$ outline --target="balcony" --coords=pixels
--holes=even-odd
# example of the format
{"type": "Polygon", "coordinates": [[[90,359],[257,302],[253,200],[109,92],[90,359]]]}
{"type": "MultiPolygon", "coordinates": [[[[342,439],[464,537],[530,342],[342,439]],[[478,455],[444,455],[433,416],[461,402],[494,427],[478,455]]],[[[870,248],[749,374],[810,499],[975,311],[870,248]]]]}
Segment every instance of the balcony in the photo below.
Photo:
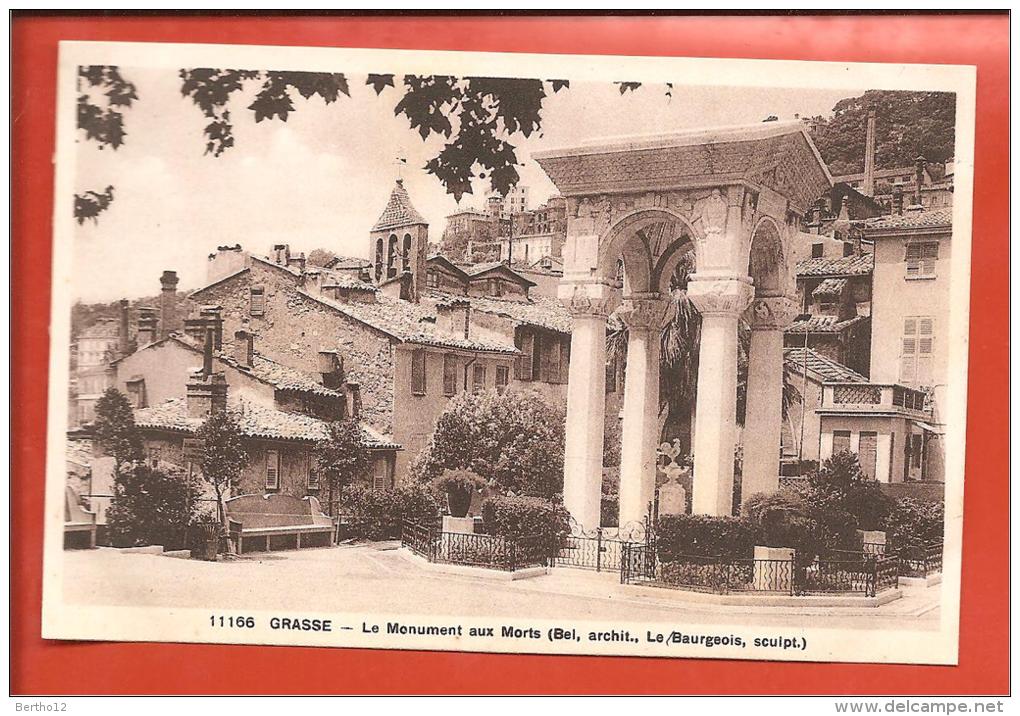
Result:
{"type": "Polygon", "coordinates": [[[925,392],[897,384],[879,384],[867,382],[828,382],[823,385],[822,401],[820,411],[830,413],[840,413],[897,414],[917,418],[929,417],[931,410],[926,404],[926,396],[925,392]]]}

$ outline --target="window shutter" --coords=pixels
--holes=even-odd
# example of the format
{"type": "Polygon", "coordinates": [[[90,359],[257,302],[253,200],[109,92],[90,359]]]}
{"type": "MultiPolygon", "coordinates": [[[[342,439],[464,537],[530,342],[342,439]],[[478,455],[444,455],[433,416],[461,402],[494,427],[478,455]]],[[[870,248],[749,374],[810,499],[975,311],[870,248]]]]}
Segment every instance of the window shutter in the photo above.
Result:
{"type": "Polygon", "coordinates": [[[916,381],[922,384],[930,385],[933,377],[933,318],[927,317],[919,319],[919,337],[917,345],[917,358],[916,381]]]}
{"type": "Polygon", "coordinates": [[[424,395],[426,391],[425,350],[417,349],[412,352],[411,369],[411,393],[418,395],[424,395]]]}
{"type": "Polygon", "coordinates": [[[451,354],[446,354],[444,357],[444,395],[449,396],[455,395],[457,391],[457,367],[455,357],[451,354]]]}
{"type": "Polygon", "coordinates": [[[272,450],[266,452],[266,479],[265,484],[267,489],[279,489],[279,470],[280,464],[278,451],[272,450]]]}
{"type": "Polygon", "coordinates": [[[263,287],[252,287],[250,291],[250,314],[253,316],[260,316],[264,315],[265,309],[265,295],[263,287]]]}
{"type": "Polygon", "coordinates": [[[523,354],[517,359],[517,379],[524,381],[531,381],[533,377],[534,334],[527,332],[522,335],[520,348],[523,354]]]}

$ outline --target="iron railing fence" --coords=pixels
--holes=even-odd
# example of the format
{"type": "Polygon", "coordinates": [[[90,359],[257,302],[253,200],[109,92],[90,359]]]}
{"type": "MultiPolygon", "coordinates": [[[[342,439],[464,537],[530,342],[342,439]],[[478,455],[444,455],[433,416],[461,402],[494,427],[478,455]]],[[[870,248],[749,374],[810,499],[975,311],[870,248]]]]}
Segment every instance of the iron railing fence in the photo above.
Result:
{"type": "Polygon", "coordinates": [[[871,598],[886,589],[898,586],[899,558],[865,554],[837,559],[816,559],[806,566],[798,565],[797,560],[753,559],[736,559],[687,555],[665,562],[659,562],[645,544],[625,544],[622,551],[621,583],[644,585],[721,594],[740,593],[780,594],[791,596],[818,594],[862,594],[871,598]]]}
{"type": "Polygon", "coordinates": [[[900,559],[901,571],[901,576],[910,577],[925,577],[942,571],[943,547],[942,542],[932,542],[925,545],[901,548],[897,553],[900,559]]]}
{"type": "Polygon", "coordinates": [[[566,537],[562,546],[555,558],[554,564],[560,566],[567,566],[600,571],[614,571],[620,569],[621,563],[622,547],[627,541],[614,537],[609,537],[603,532],[602,528],[598,528],[592,535],[577,534],[566,537]]]}
{"type": "Polygon", "coordinates": [[[545,540],[540,536],[509,537],[477,533],[472,534],[447,532],[436,526],[405,521],[402,526],[401,544],[431,562],[483,567],[507,571],[514,571],[532,567],[547,566],[550,561],[549,550],[545,540]]]}

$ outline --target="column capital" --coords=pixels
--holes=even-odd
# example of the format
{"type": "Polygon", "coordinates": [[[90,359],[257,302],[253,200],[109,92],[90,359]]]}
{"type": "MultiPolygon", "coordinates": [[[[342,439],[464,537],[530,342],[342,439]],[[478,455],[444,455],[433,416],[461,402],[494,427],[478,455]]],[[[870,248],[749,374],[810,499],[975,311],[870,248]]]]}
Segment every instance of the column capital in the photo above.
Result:
{"type": "Polygon", "coordinates": [[[608,318],[614,307],[613,296],[608,286],[601,284],[561,284],[559,288],[559,300],[569,311],[573,318],[586,317],[608,318]]]}
{"type": "Polygon", "coordinates": [[[755,298],[752,303],[751,312],[751,330],[783,330],[792,323],[797,314],[796,304],[791,298],[783,296],[769,297],[755,298]]]}
{"type": "Polygon", "coordinates": [[[616,314],[629,329],[661,330],[670,317],[674,306],[673,301],[659,293],[638,293],[624,297],[622,305],[616,314]]]}
{"type": "Polygon", "coordinates": [[[695,276],[688,285],[687,294],[698,311],[703,315],[729,315],[738,316],[743,313],[753,299],[754,289],[749,281],[738,278],[725,278],[699,279],[695,276]]]}

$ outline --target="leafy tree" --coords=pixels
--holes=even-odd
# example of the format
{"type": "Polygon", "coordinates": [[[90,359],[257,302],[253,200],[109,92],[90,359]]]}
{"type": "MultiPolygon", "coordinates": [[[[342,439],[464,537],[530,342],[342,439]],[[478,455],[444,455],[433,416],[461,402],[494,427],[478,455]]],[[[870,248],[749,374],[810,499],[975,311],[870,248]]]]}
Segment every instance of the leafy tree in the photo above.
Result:
{"type": "Polygon", "coordinates": [[[85,139],[98,142],[100,150],[107,146],[115,150],[121,146],[127,133],[124,129],[122,109],[131,107],[138,98],[134,84],[126,80],[121,74],[117,66],[92,65],[78,67],[77,86],[78,93],[77,106],[77,127],[84,132],[85,139]]]}
{"type": "Polygon", "coordinates": [[[114,546],[123,547],[158,544],[170,549],[184,548],[187,544],[188,527],[196,513],[196,488],[185,472],[175,467],[163,464],[158,467],[136,462],[120,466],[115,477],[113,498],[106,514],[108,532],[114,546]]]}
{"type": "Polygon", "coordinates": [[[307,259],[308,265],[312,266],[323,267],[333,259],[338,255],[329,250],[318,248],[309,252],[307,259]]]}
{"type": "Polygon", "coordinates": [[[108,185],[103,192],[88,191],[74,196],[74,216],[80,226],[84,223],[88,218],[97,224],[99,214],[107,210],[114,200],[114,186],[108,185]]]}
{"type": "Polygon", "coordinates": [[[876,111],[876,167],[881,168],[912,166],[917,155],[923,155],[930,161],[942,163],[953,156],[955,137],[955,94],[943,92],[914,92],[879,90],[869,90],[862,95],[841,100],[834,106],[830,117],[817,116],[807,119],[812,137],[822,157],[834,176],[862,172],[864,167],[867,115],[870,108],[876,111]]]}
{"type": "Polygon", "coordinates": [[[211,485],[216,495],[218,518],[224,523],[223,495],[227,492],[237,490],[242,471],[249,458],[249,454],[238,419],[229,409],[211,414],[197,432],[197,438],[202,441],[201,468],[204,480],[211,485]]]}
{"type": "Polygon", "coordinates": [[[95,407],[95,435],[108,453],[114,457],[116,466],[140,460],[142,456],[142,437],[136,426],[132,408],[126,396],[115,388],[111,387],[106,390],[98,400],[95,407]]]}
{"type": "Polygon", "coordinates": [[[344,488],[369,472],[369,454],[363,443],[363,438],[360,427],[356,420],[348,418],[330,423],[328,427],[328,436],[316,444],[314,451],[317,469],[328,485],[328,514],[335,515],[336,500],[340,497],[344,488]]]}
{"type": "Polygon", "coordinates": [[[453,399],[438,419],[431,439],[416,459],[413,468],[415,475],[422,481],[433,481],[446,470],[466,469],[476,473],[501,492],[549,498],[561,493],[564,449],[564,412],[562,407],[549,404],[539,394],[528,391],[507,390],[501,394],[496,392],[462,393],[453,399]]]}

